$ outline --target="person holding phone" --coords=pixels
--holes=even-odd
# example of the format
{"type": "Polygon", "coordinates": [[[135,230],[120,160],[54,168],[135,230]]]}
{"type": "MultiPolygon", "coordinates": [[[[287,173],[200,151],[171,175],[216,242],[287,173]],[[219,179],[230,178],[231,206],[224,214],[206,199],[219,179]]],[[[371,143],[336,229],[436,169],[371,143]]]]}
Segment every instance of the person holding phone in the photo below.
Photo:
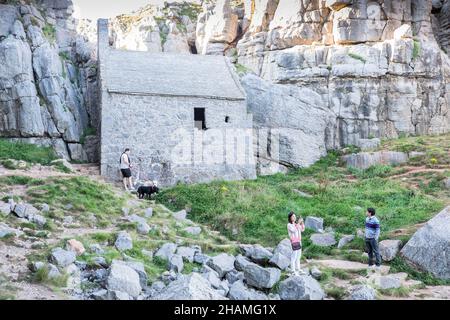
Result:
{"type": "Polygon", "coordinates": [[[304,272],[300,267],[300,261],[302,249],[301,242],[301,233],[305,230],[305,226],[301,216],[297,222],[295,213],[291,211],[288,215],[288,222],[287,226],[289,238],[291,242],[292,249],[291,260],[291,270],[294,275],[304,274],[304,272]]]}

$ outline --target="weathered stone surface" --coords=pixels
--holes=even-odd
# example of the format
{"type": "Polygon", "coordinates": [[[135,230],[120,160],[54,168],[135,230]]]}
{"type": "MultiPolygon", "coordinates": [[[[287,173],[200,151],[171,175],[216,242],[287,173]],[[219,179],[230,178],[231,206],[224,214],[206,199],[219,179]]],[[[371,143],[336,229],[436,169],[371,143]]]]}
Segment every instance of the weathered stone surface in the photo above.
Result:
{"type": "Polygon", "coordinates": [[[349,293],[348,300],[375,300],[376,298],[376,292],[372,287],[365,285],[355,285],[357,286],[353,286],[349,289],[349,293]]]}
{"type": "Polygon", "coordinates": [[[340,249],[346,245],[347,244],[354,240],[355,236],[356,235],[345,235],[339,240],[337,248],[340,249]]]}
{"type": "Polygon", "coordinates": [[[261,292],[258,291],[247,287],[242,280],[241,280],[234,282],[231,286],[228,295],[228,296],[230,300],[267,300],[267,296],[261,292]]]}
{"type": "Polygon", "coordinates": [[[17,237],[23,234],[23,232],[17,229],[12,228],[8,226],[8,225],[4,223],[0,223],[0,238],[2,238],[10,236],[15,236],[17,237]]]}
{"type": "Polygon", "coordinates": [[[315,279],[307,275],[297,276],[290,277],[280,283],[279,293],[281,300],[324,300],[325,294],[320,285],[315,279]]]}
{"type": "Polygon", "coordinates": [[[195,226],[189,226],[191,227],[187,227],[183,229],[183,230],[189,234],[193,235],[195,236],[200,234],[202,230],[201,231],[201,227],[195,226]]]}
{"type": "Polygon", "coordinates": [[[250,262],[248,259],[241,255],[239,255],[235,257],[234,267],[239,271],[244,271],[245,267],[250,264],[251,264],[251,260],[250,262]]]}
{"type": "Polygon", "coordinates": [[[4,216],[6,216],[10,214],[11,212],[11,205],[8,203],[1,201],[0,202],[0,214],[4,216]]]}
{"type": "Polygon", "coordinates": [[[447,207],[430,220],[416,232],[401,250],[401,255],[411,263],[420,268],[430,272],[435,276],[442,279],[450,279],[450,220],[450,207],[447,207]]]}
{"type": "Polygon", "coordinates": [[[244,280],[244,273],[236,270],[232,270],[226,274],[226,278],[229,284],[233,284],[235,282],[240,280],[244,280]]]}
{"type": "Polygon", "coordinates": [[[75,262],[76,258],[76,254],[74,252],[65,250],[61,248],[56,248],[51,251],[51,253],[49,259],[52,263],[56,264],[59,267],[63,268],[68,266],[74,262],[75,262]]]}
{"type": "Polygon", "coordinates": [[[321,280],[320,279],[322,275],[322,273],[317,267],[313,267],[310,271],[310,273],[313,278],[317,280],[321,280]]]}
{"type": "Polygon", "coordinates": [[[246,266],[244,270],[244,275],[247,285],[260,289],[269,289],[273,287],[279,280],[281,275],[281,271],[276,268],[265,268],[253,263],[246,266]]]}
{"type": "Polygon", "coordinates": [[[273,254],[273,253],[268,250],[260,245],[251,245],[253,246],[246,247],[244,250],[244,255],[251,260],[256,263],[266,263],[272,258],[273,254]]]}
{"type": "Polygon", "coordinates": [[[160,258],[164,260],[169,260],[170,258],[175,252],[177,248],[177,245],[173,243],[165,243],[157,250],[154,256],[160,258]]]}
{"type": "Polygon", "coordinates": [[[125,231],[121,231],[118,235],[115,242],[115,247],[120,251],[128,250],[133,248],[133,244],[131,236],[125,231]]]}
{"type": "Polygon", "coordinates": [[[168,268],[169,271],[173,271],[177,273],[180,273],[183,269],[184,267],[183,258],[181,255],[177,254],[173,254],[169,259],[168,268]]]}
{"type": "Polygon", "coordinates": [[[144,213],[144,216],[147,218],[151,218],[153,215],[153,208],[150,207],[146,209],[144,213]]]}
{"type": "Polygon", "coordinates": [[[282,270],[285,270],[289,268],[290,264],[290,259],[289,257],[284,255],[279,252],[278,252],[274,254],[273,254],[272,258],[269,261],[270,264],[282,270]]]}
{"type": "Polygon", "coordinates": [[[194,262],[194,257],[197,251],[196,249],[189,247],[178,247],[176,251],[176,254],[180,255],[183,259],[184,260],[191,263],[194,262]]]}
{"type": "Polygon", "coordinates": [[[408,160],[408,155],[402,152],[388,151],[380,151],[382,152],[366,153],[361,153],[343,156],[342,159],[348,167],[353,167],[361,169],[366,169],[373,165],[382,164],[395,165],[407,162],[408,160]]]}
{"type": "Polygon", "coordinates": [[[220,278],[223,278],[226,274],[234,269],[235,257],[231,255],[224,253],[219,254],[213,257],[207,261],[207,265],[217,272],[220,278]]]}
{"type": "Polygon", "coordinates": [[[69,239],[66,244],[66,248],[67,250],[75,252],[75,253],[77,256],[82,255],[85,251],[85,249],[82,243],[75,239],[69,239]]]}
{"type": "Polygon", "coordinates": [[[384,261],[392,261],[397,255],[400,249],[402,242],[399,240],[384,240],[379,242],[379,249],[381,256],[384,261]]]}
{"type": "Polygon", "coordinates": [[[187,216],[187,214],[186,210],[183,210],[173,213],[173,217],[177,220],[185,220],[187,216]]]}
{"type": "Polygon", "coordinates": [[[137,232],[140,234],[147,235],[151,229],[149,225],[145,222],[138,222],[137,228],[137,232]]]}
{"type": "Polygon", "coordinates": [[[131,296],[135,298],[141,293],[142,289],[139,276],[137,272],[133,269],[123,263],[119,263],[118,261],[114,261],[110,267],[108,276],[106,284],[108,290],[124,292],[131,296]]]}
{"type": "Polygon", "coordinates": [[[225,298],[216,291],[210,287],[208,281],[198,274],[193,272],[190,276],[182,275],[176,280],[172,282],[158,293],[150,298],[153,300],[224,300],[225,298]]]}
{"type": "Polygon", "coordinates": [[[336,240],[334,234],[332,233],[330,233],[316,234],[318,233],[311,235],[311,240],[314,245],[321,246],[333,246],[336,244],[336,240]]]}
{"type": "Polygon", "coordinates": [[[323,231],[324,227],[323,226],[323,218],[308,216],[305,220],[305,228],[308,228],[313,230],[319,232],[323,231]]]}
{"type": "Polygon", "coordinates": [[[377,287],[383,290],[393,289],[400,288],[402,284],[402,279],[396,276],[392,275],[379,275],[375,274],[369,278],[369,281],[375,285],[377,287]]]}
{"type": "Polygon", "coordinates": [[[39,211],[36,208],[29,204],[24,203],[20,203],[15,205],[13,211],[18,217],[23,218],[27,218],[27,220],[29,216],[34,216],[32,215],[38,214],[39,211]]]}

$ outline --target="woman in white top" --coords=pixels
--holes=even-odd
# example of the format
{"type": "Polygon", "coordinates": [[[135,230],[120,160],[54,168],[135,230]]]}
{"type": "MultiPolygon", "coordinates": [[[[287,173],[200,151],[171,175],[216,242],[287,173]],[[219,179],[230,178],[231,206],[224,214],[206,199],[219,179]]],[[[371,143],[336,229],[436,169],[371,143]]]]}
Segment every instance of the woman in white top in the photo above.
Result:
{"type": "Polygon", "coordinates": [[[126,191],[132,191],[134,190],[133,186],[131,168],[132,167],[129,155],[130,153],[130,149],[126,148],[124,152],[122,154],[120,158],[120,170],[122,174],[123,178],[123,183],[126,191]]]}
{"type": "Polygon", "coordinates": [[[295,274],[293,275],[298,275],[299,273],[304,274],[304,272],[300,268],[300,261],[302,249],[301,248],[301,232],[305,231],[305,226],[302,218],[300,217],[298,222],[296,222],[296,216],[294,212],[290,212],[288,215],[288,222],[287,226],[289,238],[291,242],[292,249],[291,260],[291,271],[295,274]]]}

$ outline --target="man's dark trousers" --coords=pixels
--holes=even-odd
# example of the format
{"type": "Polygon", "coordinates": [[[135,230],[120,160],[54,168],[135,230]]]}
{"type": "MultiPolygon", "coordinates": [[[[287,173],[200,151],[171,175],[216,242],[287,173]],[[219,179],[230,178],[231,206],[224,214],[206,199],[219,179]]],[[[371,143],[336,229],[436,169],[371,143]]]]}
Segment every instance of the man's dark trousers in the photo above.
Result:
{"type": "Polygon", "coordinates": [[[373,238],[367,238],[365,239],[367,250],[368,248],[369,266],[372,266],[373,264],[373,259],[375,255],[375,260],[376,266],[380,266],[381,264],[381,257],[379,251],[378,243],[377,239],[373,238]]]}

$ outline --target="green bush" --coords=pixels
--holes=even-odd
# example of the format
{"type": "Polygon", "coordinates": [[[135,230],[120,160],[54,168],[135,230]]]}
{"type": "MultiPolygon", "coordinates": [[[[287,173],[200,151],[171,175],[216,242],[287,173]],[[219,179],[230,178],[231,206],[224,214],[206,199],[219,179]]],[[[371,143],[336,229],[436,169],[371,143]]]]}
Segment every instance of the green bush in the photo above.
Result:
{"type": "Polygon", "coordinates": [[[55,27],[47,23],[42,29],[42,31],[44,35],[50,43],[54,43],[56,40],[56,31],[55,27]]]}

